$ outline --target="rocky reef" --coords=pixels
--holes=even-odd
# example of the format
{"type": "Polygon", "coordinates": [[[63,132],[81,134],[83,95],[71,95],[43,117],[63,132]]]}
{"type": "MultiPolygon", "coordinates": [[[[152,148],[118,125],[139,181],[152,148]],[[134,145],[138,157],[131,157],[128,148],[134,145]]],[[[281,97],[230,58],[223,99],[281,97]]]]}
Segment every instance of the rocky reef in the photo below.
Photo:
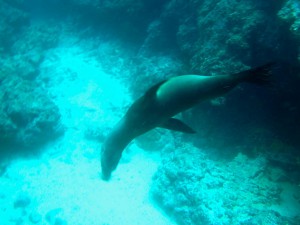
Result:
{"type": "Polygon", "coordinates": [[[273,210],[272,206],[280,205],[282,201],[281,195],[282,189],[280,185],[268,177],[268,168],[266,158],[258,156],[252,160],[242,154],[237,155],[231,162],[226,163],[209,159],[207,154],[192,146],[184,145],[172,152],[169,152],[164,155],[162,164],[156,173],[153,180],[152,193],[155,199],[160,206],[180,224],[186,225],[209,224],[265,224],[267,225],[288,223],[290,219],[273,210]]]}
{"type": "Polygon", "coordinates": [[[300,5],[299,1],[295,0],[286,0],[288,1],[284,1],[284,5],[283,6],[278,13],[278,16],[290,24],[290,30],[296,35],[300,35],[300,5]]]}
{"type": "Polygon", "coordinates": [[[62,132],[62,128],[60,124],[60,114],[57,107],[49,98],[43,89],[37,87],[35,83],[30,81],[27,81],[17,76],[9,75],[5,74],[5,71],[1,71],[1,77],[2,81],[0,85],[1,89],[0,97],[1,101],[0,115],[0,140],[2,145],[11,146],[34,147],[54,138],[62,132]]]}
{"type": "Polygon", "coordinates": [[[0,109],[0,128],[1,156],[7,154],[3,149],[15,146],[26,148],[34,148],[52,139],[62,133],[62,128],[60,124],[60,114],[58,109],[48,95],[46,90],[40,87],[35,80],[39,73],[39,66],[43,59],[44,52],[50,47],[54,45],[56,38],[52,34],[53,29],[48,29],[41,25],[36,25],[31,22],[29,13],[24,9],[23,1],[0,1],[0,8],[1,14],[0,25],[1,29],[0,40],[0,61],[1,65],[0,74],[0,86],[1,90],[0,95],[1,104],[0,109]]]}
{"type": "Polygon", "coordinates": [[[8,51],[10,47],[16,39],[17,35],[21,33],[22,28],[23,28],[29,24],[29,15],[24,10],[17,8],[19,7],[14,7],[14,2],[16,1],[5,1],[1,0],[0,3],[0,11],[1,15],[0,24],[0,51],[2,55],[4,51],[8,51]]]}

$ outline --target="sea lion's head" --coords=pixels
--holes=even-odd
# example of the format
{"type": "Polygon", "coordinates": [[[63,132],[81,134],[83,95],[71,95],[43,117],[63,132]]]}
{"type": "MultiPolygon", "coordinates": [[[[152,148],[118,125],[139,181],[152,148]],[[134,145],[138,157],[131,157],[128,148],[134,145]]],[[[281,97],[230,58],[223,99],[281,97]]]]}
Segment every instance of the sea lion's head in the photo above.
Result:
{"type": "Polygon", "coordinates": [[[121,153],[120,155],[119,152],[123,152],[119,149],[119,146],[117,145],[113,145],[108,143],[104,143],[102,146],[101,153],[101,176],[103,180],[109,180],[111,176],[112,171],[115,170],[121,157],[121,153]]]}

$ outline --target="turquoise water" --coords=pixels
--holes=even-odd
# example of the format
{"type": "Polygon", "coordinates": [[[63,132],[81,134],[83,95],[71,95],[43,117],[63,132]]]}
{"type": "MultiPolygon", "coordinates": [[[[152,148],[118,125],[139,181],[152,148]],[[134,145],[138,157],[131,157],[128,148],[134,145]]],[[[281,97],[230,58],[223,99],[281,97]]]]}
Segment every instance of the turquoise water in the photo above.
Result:
{"type": "Polygon", "coordinates": [[[297,30],[298,18],[298,1],[289,0],[278,3],[267,3],[251,0],[152,1],[144,0],[103,1],[81,0],[48,1],[28,0],[0,0],[0,101],[0,224],[7,225],[49,224],[54,225],[151,225],[232,225],[296,225],[300,224],[300,216],[299,89],[299,38],[297,30]],[[155,84],[173,76],[187,74],[214,75],[232,74],[273,61],[277,63],[272,69],[272,87],[264,87],[247,84],[241,84],[225,95],[201,103],[175,116],[194,130],[197,134],[189,134],[157,128],[133,140],[124,151],[118,166],[108,181],[102,180],[100,154],[102,145],[133,102],[155,84]]]}

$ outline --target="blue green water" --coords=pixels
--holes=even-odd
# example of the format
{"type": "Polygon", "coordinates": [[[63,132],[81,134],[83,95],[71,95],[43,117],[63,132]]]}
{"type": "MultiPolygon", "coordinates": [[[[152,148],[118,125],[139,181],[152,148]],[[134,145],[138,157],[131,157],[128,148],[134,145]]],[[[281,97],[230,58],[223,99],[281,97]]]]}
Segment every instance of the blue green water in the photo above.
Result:
{"type": "Polygon", "coordinates": [[[146,225],[150,224],[167,225],[255,225],[300,225],[300,152],[299,87],[300,83],[299,62],[299,1],[287,0],[274,3],[251,0],[198,0],[192,1],[170,0],[159,1],[141,0],[102,1],[84,0],[43,1],[35,0],[0,0],[0,220],[0,224],[11,225],[49,224],[54,225],[146,225]],[[102,181],[101,174],[100,153],[103,142],[134,101],[145,93],[148,88],[161,81],[177,75],[194,74],[213,76],[235,73],[275,61],[272,71],[272,85],[264,87],[247,84],[240,84],[228,94],[203,102],[175,116],[195,130],[197,134],[185,134],[160,128],[156,128],[137,138],[126,147],[119,164],[109,181],[102,181]]]}

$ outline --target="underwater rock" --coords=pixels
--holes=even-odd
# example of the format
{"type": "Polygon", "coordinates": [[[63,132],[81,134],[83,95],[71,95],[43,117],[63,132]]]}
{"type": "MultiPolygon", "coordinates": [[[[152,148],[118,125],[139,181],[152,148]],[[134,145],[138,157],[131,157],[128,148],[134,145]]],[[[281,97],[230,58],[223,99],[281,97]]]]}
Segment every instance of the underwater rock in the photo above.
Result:
{"type": "MultiPolygon", "coordinates": [[[[235,159],[230,162],[223,163],[211,161],[205,154],[195,147],[186,145],[181,148],[165,154],[161,165],[153,178],[153,184],[151,188],[151,192],[155,200],[162,209],[180,224],[187,225],[197,225],[200,221],[204,221],[203,224],[249,224],[242,221],[253,221],[261,221],[260,213],[273,215],[268,206],[273,204],[275,205],[280,202],[281,187],[264,176],[267,164],[267,161],[262,157],[251,159],[241,154],[237,155],[235,159]],[[234,213],[231,209],[235,209],[234,213]],[[264,207],[263,211],[261,207],[264,207]]],[[[276,216],[270,216],[272,220],[280,222],[285,219],[277,213],[276,216]]]]}
{"type": "Polygon", "coordinates": [[[286,173],[282,169],[278,168],[274,167],[276,168],[269,168],[266,172],[266,174],[271,181],[278,182],[289,182],[289,179],[286,173]]]}
{"type": "Polygon", "coordinates": [[[164,211],[176,220],[180,224],[197,224],[197,221],[201,221],[205,224],[208,224],[208,217],[203,209],[203,207],[200,203],[204,204],[202,199],[205,194],[204,190],[205,186],[201,185],[200,183],[205,176],[210,163],[204,162],[204,155],[200,154],[194,156],[194,160],[190,160],[187,156],[187,150],[192,146],[184,146],[182,149],[182,156],[179,156],[178,150],[176,150],[164,159],[161,166],[153,177],[153,184],[151,188],[151,192],[154,198],[164,211]],[[206,163],[201,168],[201,170],[196,170],[197,165],[202,163],[206,163]]]}
{"type": "MultiPolygon", "coordinates": [[[[166,7],[162,14],[161,23],[179,24],[177,28],[173,28],[173,32],[177,40],[177,44],[182,52],[188,56],[190,68],[196,73],[209,74],[231,73],[234,71],[245,69],[243,62],[249,61],[255,52],[251,51],[252,47],[264,46],[264,52],[261,50],[259,54],[270,54],[266,51],[272,51],[271,43],[276,43],[279,41],[270,39],[278,37],[278,25],[265,8],[271,7],[263,2],[251,1],[236,1],[218,0],[192,1],[188,2],[172,0],[166,7]],[[263,28],[264,36],[260,35],[263,28]]],[[[167,35],[171,32],[167,30],[163,34],[167,35]]]]}
{"type": "Polygon", "coordinates": [[[34,224],[35,224],[39,223],[42,219],[42,216],[38,213],[36,212],[32,212],[29,216],[29,221],[34,224]]]}
{"type": "Polygon", "coordinates": [[[14,208],[26,208],[31,202],[31,200],[29,196],[27,195],[29,194],[24,193],[20,193],[22,194],[19,194],[14,202],[14,208]]]}
{"type": "Polygon", "coordinates": [[[247,225],[253,225],[262,224],[266,225],[281,224],[290,224],[288,220],[289,219],[282,216],[278,213],[272,210],[261,210],[260,212],[256,212],[252,215],[256,215],[252,218],[248,218],[241,222],[243,223],[240,224],[247,225]]]}
{"type": "MultiPolygon", "coordinates": [[[[280,3],[274,2],[270,4],[262,1],[242,1],[234,0],[229,2],[225,0],[185,1],[171,0],[166,2],[159,12],[160,16],[152,20],[148,25],[147,34],[139,51],[139,55],[144,56],[155,54],[176,55],[183,60],[190,73],[209,74],[225,74],[240,70],[247,69],[246,65],[256,65],[261,64],[265,60],[279,59],[288,52],[296,52],[297,44],[295,40],[288,43],[283,41],[282,37],[287,38],[286,34],[286,27],[282,23],[278,23],[277,13],[276,9],[280,3]]],[[[181,70],[175,70],[175,74],[180,74],[181,70]]],[[[137,81],[137,86],[141,83],[137,81]]],[[[140,75],[145,73],[136,73],[140,75]]]]}
{"type": "Polygon", "coordinates": [[[67,225],[67,223],[63,218],[62,220],[63,213],[63,209],[61,208],[55,208],[57,209],[53,209],[48,212],[47,213],[45,217],[46,221],[51,225],[67,225]]]}
{"type": "Polygon", "coordinates": [[[284,148],[283,148],[285,152],[284,153],[279,151],[278,152],[270,153],[272,152],[267,153],[267,157],[269,165],[271,166],[273,171],[270,171],[271,179],[273,179],[277,177],[278,181],[282,181],[280,182],[287,181],[296,184],[300,183],[300,165],[299,160],[297,156],[297,150],[292,148],[288,148],[288,146],[284,148]]]}
{"type": "Polygon", "coordinates": [[[131,87],[134,91],[133,95],[140,96],[146,90],[154,84],[159,82],[172,76],[178,75],[183,72],[184,64],[178,59],[174,57],[166,55],[147,56],[147,52],[145,49],[145,52],[140,54],[139,59],[137,59],[136,65],[133,65],[131,69],[132,69],[130,76],[131,81],[130,82],[131,87]]]}
{"type": "Polygon", "coordinates": [[[7,1],[0,1],[0,12],[1,16],[0,25],[0,54],[0,64],[2,65],[1,69],[6,68],[3,70],[10,70],[10,74],[16,74],[26,79],[33,80],[38,75],[39,69],[39,65],[43,58],[45,51],[56,44],[58,40],[58,27],[54,22],[51,26],[49,21],[46,26],[42,23],[33,23],[30,17],[31,15],[26,11],[22,0],[7,1]]]}
{"type": "Polygon", "coordinates": [[[27,80],[34,80],[37,76],[39,72],[38,67],[38,63],[31,62],[28,57],[30,56],[26,55],[28,56],[18,55],[13,55],[15,56],[5,58],[5,59],[0,58],[0,63],[4,65],[2,69],[0,70],[2,71],[6,74],[18,74],[18,76],[23,78],[27,80]]]}
{"type": "Polygon", "coordinates": [[[6,50],[14,43],[15,39],[17,36],[21,31],[23,27],[29,24],[29,15],[25,12],[15,7],[14,6],[13,2],[9,1],[0,1],[0,13],[1,17],[0,22],[0,52],[6,50]]]}
{"type": "Polygon", "coordinates": [[[297,202],[298,200],[299,205],[300,203],[300,193],[299,192],[295,192],[293,195],[294,198],[297,202]]]}
{"type": "MultiPolygon", "coordinates": [[[[44,90],[40,89],[34,82],[27,81],[11,74],[7,74],[1,84],[1,88],[0,99],[1,103],[0,110],[0,142],[8,146],[16,145],[28,148],[47,142],[62,133],[62,128],[60,122],[60,114],[56,105],[49,99],[44,90]]],[[[2,71],[4,75],[6,71],[2,71]]]]}
{"type": "Polygon", "coordinates": [[[10,221],[13,222],[14,225],[23,225],[24,223],[24,219],[21,217],[17,218],[11,218],[10,221]]]}
{"type": "MultiPolygon", "coordinates": [[[[8,164],[7,162],[0,162],[0,177],[4,175],[5,174],[7,170],[8,164]]],[[[1,199],[1,195],[0,193],[0,197],[1,199]]]]}
{"type": "Polygon", "coordinates": [[[93,26],[98,30],[105,30],[106,35],[112,35],[113,39],[117,36],[134,44],[142,42],[147,31],[148,24],[159,16],[160,11],[168,0],[105,0],[101,1],[83,0],[69,0],[69,7],[81,17],[81,21],[87,22],[89,26],[93,26]]]}
{"type": "MultiPolygon", "coordinates": [[[[10,44],[5,44],[5,51],[6,57],[0,57],[0,62],[2,65],[2,70],[7,74],[17,74],[18,76],[27,80],[35,80],[39,74],[39,65],[43,62],[45,53],[48,49],[55,46],[58,42],[58,28],[55,26],[51,27],[50,25],[46,26],[44,24],[40,25],[31,25],[24,28],[20,34],[14,36],[22,36],[22,38],[19,38],[9,45],[10,44]]],[[[0,50],[1,48],[1,43],[0,44],[0,50]]]]}
{"type": "Polygon", "coordinates": [[[282,8],[279,10],[278,15],[280,18],[286,21],[290,24],[290,31],[296,35],[300,35],[300,4],[298,0],[286,0],[282,8]]]}
{"type": "MultiPolygon", "coordinates": [[[[24,0],[0,1],[0,11],[1,17],[0,22],[0,64],[2,65],[0,71],[0,86],[1,90],[0,97],[1,104],[0,109],[0,141],[3,148],[10,148],[16,146],[30,148],[46,142],[62,132],[59,122],[60,116],[58,109],[54,103],[47,97],[46,91],[41,89],[36,83],[27,80],[34,80],[39,72],[39,65],[43,59],[43,52],[56,43],[57,35],[53,35],[52,31],[56,26],[52,29],[42,25],[33,26],[30,22],[29,15],[23,6],[24,0]]],[[[1,149],[1,154],[9,153],[1,149]]]]}
{"type": "Polygon", "coordinates": [[[54,224],[55,225],[67,225],[67,222],[64,220],[60,218],[56,218],[54,224]]]}

